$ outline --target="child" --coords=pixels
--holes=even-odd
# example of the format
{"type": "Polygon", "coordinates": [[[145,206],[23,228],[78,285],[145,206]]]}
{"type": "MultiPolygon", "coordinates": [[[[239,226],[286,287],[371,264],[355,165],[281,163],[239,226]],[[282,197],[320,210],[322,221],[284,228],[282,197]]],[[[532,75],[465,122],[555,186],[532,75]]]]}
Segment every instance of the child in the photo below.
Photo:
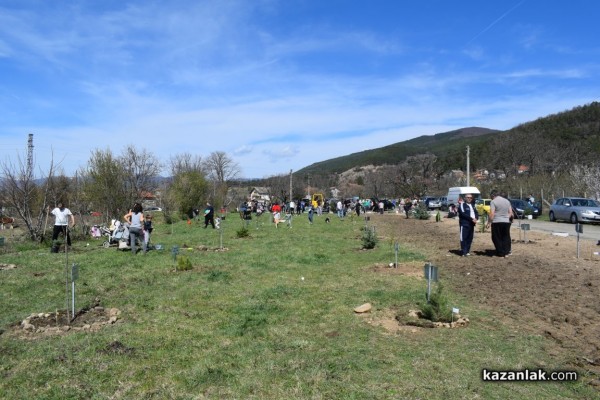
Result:
{"type": "Polygon", "coordinates": [[[146,214],[146,216],[144,222],[144,241],[146,245],[146,248],[149,249],[150,237],[151,234],[153,229],[152,224],[152,217],[150,214],[146,214]]]}

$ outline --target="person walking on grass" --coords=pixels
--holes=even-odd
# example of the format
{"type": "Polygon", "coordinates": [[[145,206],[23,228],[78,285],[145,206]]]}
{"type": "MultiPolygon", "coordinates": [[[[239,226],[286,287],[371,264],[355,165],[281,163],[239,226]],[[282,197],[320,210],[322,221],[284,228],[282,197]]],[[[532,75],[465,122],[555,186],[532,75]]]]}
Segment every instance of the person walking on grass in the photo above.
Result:
{"type": "Polygon", "coordinates": [[[209,203],[211,202],[206,202],[206,207],[204,211],[204,220],[205,224],[204,228],[208,228],[208,224],[211,224],[212,228],[215,229],[214,214],[214,207],[209,203]]]}
{"type": "Polygon", "coordinates": [[[461,254],[463,257],[470,256],[470,250],[474,236],[474,230],[479,218],[478,212],[473,203],[473,194],[466,194],[464,202],[459,202],[458,211],[460,234],[460,238],[461,254]]]}
{"type": "Polygon", "coordinates": [[[134,255],[137,253],[137,249],[136,242],[138,239],[142,244],[143,254],[146,254],[147,250],[147,244],[145,240],[144,226],[145,222],[143,211],[143,209],[140,203],[135,203],[133,207],[123,218],[130,224],[129,229],[129,235],[131,250],[134,255]]]}
{"type": "Polygon", "coordinates": [[[511,203],[496,190],[492,190],[491,195],[490,212],[487,224],[487,227],[491,227],[492,240],[495,247],[496,255],[500,257],[506,257],[512,254],[511,251],[511,240],[510,231],[513,215],[511,203]]]}
{"type": "Polygon", "coordinates": [[[413,205],[410,199],[408,198],[406,198],[403,206],[406,218],[407,220],[409,217],[409,213],[413,205]]]}

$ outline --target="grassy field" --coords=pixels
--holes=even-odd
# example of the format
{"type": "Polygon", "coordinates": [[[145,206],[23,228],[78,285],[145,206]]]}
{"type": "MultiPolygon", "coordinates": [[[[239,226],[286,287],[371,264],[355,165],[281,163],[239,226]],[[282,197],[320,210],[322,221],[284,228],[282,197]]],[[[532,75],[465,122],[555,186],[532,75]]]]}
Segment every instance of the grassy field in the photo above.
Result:
{"type": "Polygon", "coordinates": [[[157,214],[153,242],[166,248],[143,255],[102,248],[99,241],[76,241],[67,261],[64,254],[50,254],[49,249],[10,240],[0,263],[15,263],[17,268],[0,272],[0,399],[262,399],[500,399],[593,398],[598,393],[583,383],[486,383],[481,380],[481,368],[504,369],[537,368],[555,364],[543,350],[543,338],[515,332],[447,286],[451,301],[472,321],[468,327],[459,329],[430,329],[392,334],[353,313],[353,308],[370,301],[373,305],[372,317],[385,312],[406,312],[424,299],[425,281],[415,276],[375,273],[373,266],[394,262],[393,241],[400,239],[400,263],[422,264],[425,260],[418,250],[403,247],[395,214],[371,219],[380,240],[375,250],[361,250],[362,219],[326,222],[319,216],[311,226],[305,216],[294,218],[292,229],[270,225],[268,215],[253,220],[249,225],[250,237],[238,238],[236,234],[242,222],[234,215],[223,222],[223,251],[213,251],[221,247],[220,231],[182,222],[172,225],[161,224],[157,214]],[[25,339],[15,334],[12,326],[32,313],[51,312],[66,308],[65,267],[73,262],[78,264],[77,301],[81,308],[99,299],[102,306],[122,310],[120,322],[95,332],[73,332],[66,335],[25,339]],[[193,270],[176,272],[170,249],[175,244],[192,262],[193,270]]]}

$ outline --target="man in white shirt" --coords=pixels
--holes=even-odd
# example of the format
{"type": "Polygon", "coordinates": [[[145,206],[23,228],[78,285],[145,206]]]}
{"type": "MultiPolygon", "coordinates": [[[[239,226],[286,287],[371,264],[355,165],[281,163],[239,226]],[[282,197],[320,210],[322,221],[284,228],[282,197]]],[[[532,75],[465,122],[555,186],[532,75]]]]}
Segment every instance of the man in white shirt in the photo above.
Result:
{"type": "Polygon", "coordinates": [[[62,202],[59,202],[56,208],[51,211],[51,214],[55,217],[54,230],[53,228],[52,241],[53,246],[52,248],[52,252],[57,253],[58,251],[58,246],[56,242],[60,233],[62,233],[66,240],[68,246],[71,246],[71,238],[69,232],[70,227],[74,226],[75,222],[74,217],[70,210],[64,206],[62,202]]]}

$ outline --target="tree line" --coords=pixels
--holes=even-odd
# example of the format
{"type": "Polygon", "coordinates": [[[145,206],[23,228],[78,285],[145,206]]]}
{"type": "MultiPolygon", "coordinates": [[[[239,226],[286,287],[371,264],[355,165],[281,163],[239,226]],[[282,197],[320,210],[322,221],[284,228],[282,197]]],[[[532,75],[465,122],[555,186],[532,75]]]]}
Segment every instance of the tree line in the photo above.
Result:
{"type": "Polygon", "coordinates": [[[78,169],[74,176],[67,176],[53,158],[45,171],[40,168],[39,176],[35,177],[34,170],[38,166],[25,161],[26,156],[17,156],[16,160],[7,159],[0,164],[0,171],[3,176],[0,181],[0,210],[7,210],[23,223],[31,240],[42,240],[48,224],[48,211],[60,202],[66,205],[78,216],[80,233],[87,234],[89,228],[86,216],[93,212],[101,213],[107,222],[113,217],[119,219],[137,202],[141,202],[150,195],[158,196],[167,222],[187,214],[190,209],[202,206],[208,201],[219,207],[224,206],[229,183],[238,178],[241,169],[226,152],[216,151],[205,157],[184,153],[172,156],[164,166],[153,153],[133,145],[126,145],[118,155],[108,148],[93,150],[85,166],[78,169]],[[160,172],[166,168],[170,173],[169,178],[160,178],[160,172]]]}

